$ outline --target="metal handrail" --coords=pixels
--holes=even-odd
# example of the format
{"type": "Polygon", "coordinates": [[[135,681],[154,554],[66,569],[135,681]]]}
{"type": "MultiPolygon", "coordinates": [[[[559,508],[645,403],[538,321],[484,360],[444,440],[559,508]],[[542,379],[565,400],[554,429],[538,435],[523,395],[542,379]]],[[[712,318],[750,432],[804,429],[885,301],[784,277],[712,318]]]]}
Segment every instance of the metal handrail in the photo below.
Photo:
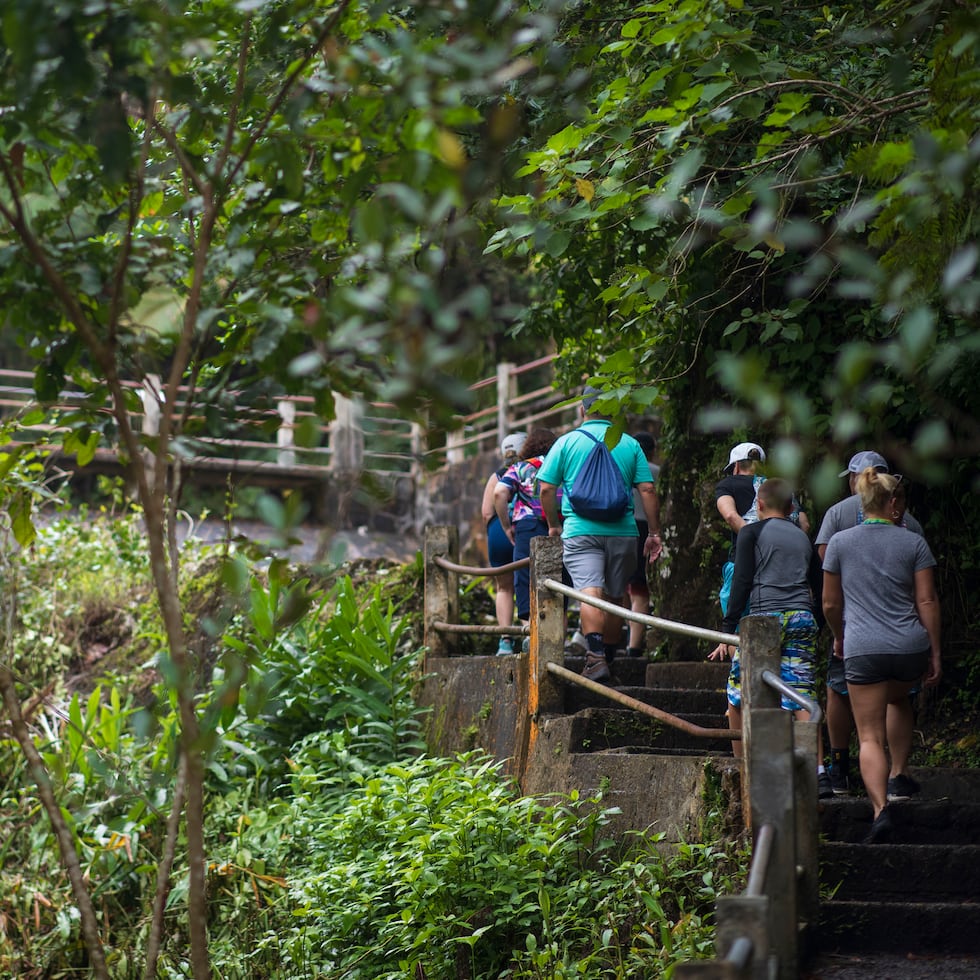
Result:
{"type": "Polygon", "coordinates": [[[720,632],[643,614],[576,590],[554,579],[549,578],[544,580],[543,585],[553,591],[613,614],[623,619],[659,628],[669,632],[715,642],[738,646],[741,642],[738,635],[720,632]]]}
{"type": "Polygon", "coordinates": [[[753,849],[753,854],[747,884],[743,894],[750,896],[758,896],[764,894],[765,883],[771,858],[776,829],[770,824],[764,824],[759,830],[753,849]]]}
{"type": "Polygon", "coordinates": [[[800,708],[809,712],[809,720],[819,724],[824,719],[822,710],[817,702],[793,690],[773,672],[769,670],[764,670],[761,675],[764,682],[788,699],[799,705],[800,708]]]}
{"type": "Polygon", "coordinates": [[[728,729],[705,728],[638,700],[600,683],[593,681],[558,664],[549,661],[546,665],[547,671],[562,679],[587,689],[632,709],[661,721],[671,727],[679,729],[688,734],[698,737],[731,740],[741,739],[741,732],[728,729]]]}

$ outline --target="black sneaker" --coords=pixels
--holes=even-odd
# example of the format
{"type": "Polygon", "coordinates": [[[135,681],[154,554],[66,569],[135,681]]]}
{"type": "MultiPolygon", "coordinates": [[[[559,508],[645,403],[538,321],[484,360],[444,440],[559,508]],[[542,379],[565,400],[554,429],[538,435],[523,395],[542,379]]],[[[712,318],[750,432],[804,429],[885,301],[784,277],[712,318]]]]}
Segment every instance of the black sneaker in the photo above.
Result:
{"type": "Polygon", "coordinates": [[[909,800],[912,796],[919,793],[921,788],[917,781],[908,776],[900,773],[897,777],[889,778],[887,785],[887,800],[890,802],[905,801],[909,800]]]}
{"type": "Polygon", "coordinates": [[[831,765],[829,772],[829,778],[833,794],[843,796],[850,795],[852,791],[849,776],[847,771],[831,765]]]}
{"type": "Polygon", "coordinates": [[[585,664],[581,676],[595,682],[601,682],[607,680],[611,676],[608,664],[603,654],[590,654],[587,655],[585,664]]]}
{"type": "Polygon", "coordinates": [[[818,799],[823,800],[835,797],[835,791],[832,785],[830,774],[825,771],[818,774],[817,779],[818,795],[818,799]]]}
{"type": "Polygon", "coordinates": [[[888,841],[891,836],[894,829],[889,809],[886,805],[880,812],[877,818],[874,819],[870,830],[861,843],[867,844],[884,843],[888,841]]]}

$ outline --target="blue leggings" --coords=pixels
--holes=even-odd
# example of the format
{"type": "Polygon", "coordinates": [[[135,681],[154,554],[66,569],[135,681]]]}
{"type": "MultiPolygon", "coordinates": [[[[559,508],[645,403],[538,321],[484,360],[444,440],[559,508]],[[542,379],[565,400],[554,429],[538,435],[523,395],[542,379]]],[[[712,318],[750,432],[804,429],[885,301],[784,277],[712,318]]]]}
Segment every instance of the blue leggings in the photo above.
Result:
{"type": "MultiPolygon", "coordinates": [[[[533,538],[548,535],[548,526],[545,520],[534,517],[529,517],[520,520],[514,525],[515,531],[515,540],[513,554],[515,561],[530,556],[530,543],[533,538]]],[[[525,620],[530,619],[530,573],[529,568],[522,568],[515,571],[515,596],[518,618],[525,620]]]]}

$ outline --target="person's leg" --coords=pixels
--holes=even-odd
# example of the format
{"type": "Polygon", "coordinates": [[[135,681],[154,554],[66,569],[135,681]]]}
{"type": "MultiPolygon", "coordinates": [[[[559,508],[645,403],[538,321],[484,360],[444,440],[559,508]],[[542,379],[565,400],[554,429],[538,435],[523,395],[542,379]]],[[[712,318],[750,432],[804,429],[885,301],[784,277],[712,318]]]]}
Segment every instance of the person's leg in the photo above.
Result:
{"type": "Polygon", "coordinates": [[[842,660],[831,655],[829,659],[826,693],[826,718],[828,735],[830,743],[831,769],[831,781],[835,794],[848,794],[851,789],[849,778],[850,765],[849,752],[853,722],[842,660]]]}
{"type": "MultiPolygon", "coordinates": [[[[631,620],[629,627],[628,652],[635,656],[641,656],[645,650],[646,638],[646,625],[631,620]]],[[[641,589],[637,584],[631,584],[629,592],[630,607],[633,612],[648,614],[650,606],[649,589],[641,589]]]]}
{"type": "MultiPolygon", "coordinates": [[[[512,626],[514,619],[514,577],[512,573],[494,576],[495,602],[495,613],[499,626],[512,626]]],[[[500,567],[513,561],[513,546],[495,517],[487,526],[488,557],[492,567],[500,567]]]]}
{"type": "MultiPolygon", "coordinates": [[[[741,707],[729,703],[726,713],[729,727],[733,731],[742,731],[742,712],[741,707]]],[[[743,743],[741,739],[732,739],[732,746],[733,757],[740,760],[743,755],[743,743]]]]}
{"type": "MultiPolygon", "coordinates": [[[[605,612],[586,602],[582,602],[580,608],[581,631],[587,638],[591,635],[599,635],[599,649],[601,653],[601,645],[605,627],[605,612]]],[[[589,586],[580,589],[584,594],[598,598],[603,598],[603,590],[598,587],[589,586]]]]}
{"type": "Polygon", "coordinates": [[[862,778],[876,817],[886,805],[889,765],[885,749],[885,718],[888,701],[889,682],[867,684],[849,683],[849,697],[858,735],[859,747],[859,761],[862,778]]]}
{"type": "Polygon", "coordinates": [[[499,625],[507,626],[512,625],[514,620],[515,598],[513,577],[509,575],[500,575],[496,577],[497,585],[495,600],[495,611],[499,625]]]}
{"type": "MultiPolygon", "coordinates": [[[[622,618],[607,611],[604,615],[603,642],[604,654],[607,660],[611,662],[620,646],[624,622],[622,618]]],[[[628,599],[626,595],[616,596],[604,595],[606,601],[628,608],[628,599]]]]}
{"type": "Polygon", "coordinates": [[[886,716],[887,745],[890,758],[889,778],[893,778],[900,775],[907,775],[908,762],[913,738],[914,714],[909,694],[912,684],[892,680],[888,686],[888,702],[886,716]]]}
{"type": "MultiPolygon", "coordinates": [[[[726,713],[729,728],[733,731],[742,731],[742,723],[740,669],[739,652],[737,646],[732,657],[730,670],[726,685],[727,708],[726,713]]],[[[743,755],[743,743],[741,739],[732,739],[733,758],[741,759],[743,755]]]]}
{"type": "MultiPolygon", "coordinates": [[[[636,540],[637,561],[634,571],[629,581],[628,592],[630,609],[634,612],[648,614],[650,607],[649,589],[646,576],[647,570],[647,559],[643,552],[647,535],[648,524],[637,519],[638,536],[636,540]]],[[[628,629],[627,651],[630,656],[642,656],[645,651],[646,637],[646,627],[641,623],[630,621],[628,629]]]]}
{"type": "MultiPolygon", "coordinates": [[[[610,537],[600,538],[605,556],[604,573],[605,592],[607,601],[629,609],[627,594],[630,581],[635,571],[637,558],[635,537],[610,537]]],[[[611,661],[621,644],[623,631],[623,618],[609,612],[605,614],[603,639],[606,658],[611,661]]]]}
{"type": "MultiPolygon", "coordinates": [[[[515,524],[515,536],[513,556],[515,562],[530,556],[530,545],[533,538],[547,533],[547,525],[534,518],[525,518],[515,524]]],[[[527,623],[530,615],[530,572],[528,567],[515,570],[514,575],[515,601],[518,617],[522,622],[527,623]]]]}

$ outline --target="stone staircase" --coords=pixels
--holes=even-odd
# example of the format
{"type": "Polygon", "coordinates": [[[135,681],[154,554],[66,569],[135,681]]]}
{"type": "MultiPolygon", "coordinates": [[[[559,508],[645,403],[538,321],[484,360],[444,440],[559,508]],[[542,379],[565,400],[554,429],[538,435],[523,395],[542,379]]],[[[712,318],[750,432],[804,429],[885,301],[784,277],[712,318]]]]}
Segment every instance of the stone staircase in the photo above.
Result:
{"type": "Polygon", "coordinates": [[[923,790],[910,801],[890,804],[896,829],[892,842],[865,846],[861,842],[871,825],[871,807],[866,798],[841,798],[821,803],[820,821],[821,920],[817,945],[822,953],[883,953],[917,957],[944,956],[959,954],[980,955],[980,770],[911,769],[923,790]]]}
{"type": "MultiPolygon", "coordinates": [[[[707,815],[723,804],[732,823],[738,823],[738,767],[732,758],[730,739],[695,736],[576,685],[565,687],[565,714],[541,719],[540,733],[527,764],[524,791],[531,794],[577,791],[581,797],[601,792],[604,806],[619,809],[611,824],[612,832],[641,829],[664,834],[668,840],[696,839],[707,815]]],[[[620,657],[613,662],[611,684],[618,692],[704,728],[727,730],[725,684],[729,666],[705,662],[649,663],[644,659],[620,657]]],[[[565,656],[565,666],[578,674],[584,665],[583,657],[565,656]]]]}

